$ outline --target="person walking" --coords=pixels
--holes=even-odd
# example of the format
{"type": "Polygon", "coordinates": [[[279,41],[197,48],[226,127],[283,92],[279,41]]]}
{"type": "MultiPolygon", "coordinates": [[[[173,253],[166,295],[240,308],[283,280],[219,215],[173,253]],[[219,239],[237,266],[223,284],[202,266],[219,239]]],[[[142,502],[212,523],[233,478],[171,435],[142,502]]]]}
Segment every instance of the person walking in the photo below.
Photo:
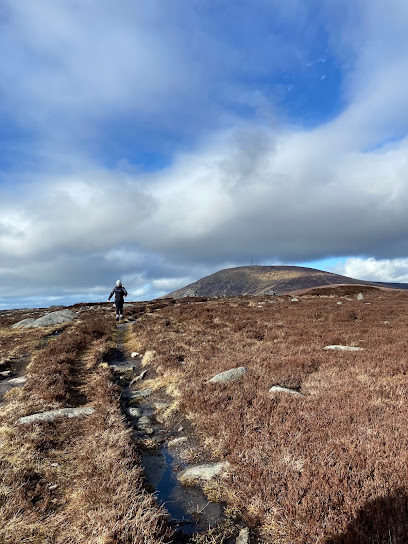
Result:
{"type": "Polygon", "coordinates": [[[123,286],[120,280],[117,280],[116,285],[109,296],[107,301],[110,301],[111,297],[115,294],[116,317],[116,321],[123,318],[123,312],[124,298],[128,294],[126,290],[123,286]]]}

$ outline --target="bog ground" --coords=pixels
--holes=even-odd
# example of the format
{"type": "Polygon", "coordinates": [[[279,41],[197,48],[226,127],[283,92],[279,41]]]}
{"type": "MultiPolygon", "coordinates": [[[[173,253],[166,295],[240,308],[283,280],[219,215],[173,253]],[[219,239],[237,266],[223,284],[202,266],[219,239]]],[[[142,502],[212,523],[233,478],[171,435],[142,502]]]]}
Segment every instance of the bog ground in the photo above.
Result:
{"type": "Polygon", "coordinates": [[[340,286],[310,291],[296,296],[265,296],[218,299],[170,299],[126,305],[126,323],[116,325],[111,305],[73,306],[73,318],[50,326],[46,320],[31,328],[11,327],[25,318],[42,318],[49,310],[21,310],[0,313],[1,429],[0,542],[59,543],[258,542],[271,543],[407,543],[408,371],[407,343],[408,301],[407,292],[359,286],[340,286]],[[162,497],[164,473],[177,487],[178,496],[200,494],[202,507],[187,513],[191,500],[185,501],[186,519],[179,519],[162,497]],[[153,459],[159,460],[155,483],[147,473],[153,459]],[[24,417],[42,413],[27,422],[24,417]],[[80,409],[68,414],[66,408],[80,409]]]}

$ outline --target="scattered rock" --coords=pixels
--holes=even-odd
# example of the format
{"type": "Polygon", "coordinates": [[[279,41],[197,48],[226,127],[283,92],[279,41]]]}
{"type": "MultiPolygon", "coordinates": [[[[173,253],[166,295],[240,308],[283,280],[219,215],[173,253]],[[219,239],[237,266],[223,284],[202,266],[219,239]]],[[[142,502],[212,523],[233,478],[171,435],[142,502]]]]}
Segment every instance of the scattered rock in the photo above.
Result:
{"type": "Polygon", "coordinates": [[[293,389],[283,387],[276,385],[277,386],[272,386],[269,390],[270,393],[274,393],[281,392],[288,393],[296,395],[301,396],[303,397],[304,395],[298,391],[297,391],[293,389]]]}
{"type": "Polygon", "coordinates": [[[132,358],[134,358],[138,356],[140,354],[137,352],[132,352],[131,355],[132,358]]]}
{"type": "Polygon", "coordinates": [[[340,300],[339,302],[338,300],[337,305],[342,305],[343,304],[340,300]]]}
{"type": "Polygon", "coordinates": [[[237,380],[247,373],[247,369],[244,367],[238,367],[220,373],[211,378],[207,383],[226,383],[237,380]]]}
{"type": "Polygon", "coordinates": [[[15,386],[20,385],[22,385],[26,383],[27,379],[25,376],[20,376],[22,377],[18,377],[7,380],[7,384],[15,386]]]}
{"type": "Polygon", "coordinates": [[[7,371],[2,371],[1,370],[0,375],[2,378],[6,378],[10,376],[11,375],[11,371],[9,370],[5,370],[7,371]]]}
{"type": "Polygon", "coordinates": [[[149,435],[154,433],[154,431],[151,420],[147,415],[145,415],[140,417],[136,425],[137,429],[149,435]]]}
{"type": "Polygon", "coordinates": [[[188,439],[186,438],[188,437],[180,437],[169,441],[168,444],[168,448],[180,446],[182,444],[186,443],[188,439]]]}
{"type": "Polygon", "coordinates": [[[241,529],[238,536],[236,540],[236,544],[249,544],[249,530],[248,528],[245,528],[241,529]]]}
{"type": "Polygon", "coordinates": [[[229,466],[229,462],[221,462],[217,463],[210,463],[199,465],[192,466],[188,468],[181,472],[178,476],[179,481],[184,484],[195,480],[208,481],[216,476],[221,475],[227,470],[229,466]]]}
{"type": "Polygon", "coordinates": [[[297,302],[300,300],[298,298],[294,297],[289,300],[292,302],[297,302]]]}
{"type": "Polygon", "coordinates": [[[134,366],[129,364],[127,365],[115,365],[113,364],[108,366],[115,372],[119,372],[118,373],[131,371],[132,373],[135,369],[135,367],[134,366]]]}
{"type": "Polygon", "coordinates": [[[143,370],[140,374],[133,379],[130,384],[130,388],[134,383],[138,383],[136,382],[143,380],[147,373],[147,370],[143,370]]]}
{"type": "Polygon", "coordinates": [[[330,345],[323,348],[325,350],[330,350],[349,351],[359,351],[364,349],[365,348],[351,346],[337,345],[330,345]]]}
{"type": "Polygon", "coordinates": [[[384,324],[388,324],[391,322],[387,321],[384,321],[384,324]]]}
{"type": "Polygon", "coordinates": [[[17,424],[24,424],[31,423],[39,421],[52,421],[57,418],[62,417],[70,418],[81,417],[91,415],[94,411],[94,407],[82,407],[78,408],[66,408],[48,411],[34,414],[20,418],[17,422],[17,424]]]}
{"type": "Polygon", "coordinates": [[[357,300],[363,300],[364,298],[364,297],[363,293],[360,292],[357,296],[357,300]]]}
{"type": "Polygon", "coordinates": [[[140,409],[135,407],[130,407],[126,409],[126,413],[132,418],[137,418],[141,417],[142,413],[140,409]]]}
{"type": "Polygon", "coordinates": [[[131,401],[135,401],[140,400],[140,399],[149,397],[152,393],[152,389],[141,390],[135,391],[131,391],[127,389],[124,389],[122,393],[123,397],[128,399],[131,401]]]}

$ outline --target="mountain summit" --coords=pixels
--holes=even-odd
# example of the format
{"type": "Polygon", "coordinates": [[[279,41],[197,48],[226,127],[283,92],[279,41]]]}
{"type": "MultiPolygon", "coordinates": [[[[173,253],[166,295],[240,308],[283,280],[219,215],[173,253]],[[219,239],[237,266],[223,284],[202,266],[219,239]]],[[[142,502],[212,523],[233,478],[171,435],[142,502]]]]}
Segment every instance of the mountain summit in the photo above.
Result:
{"type": "Polygon", "coordinates": [[[245,295],[252,295],[283,294],[306,289],[331,285],[355,284],[387,287],[396,285],[376,283],[368,281],[359,280],[336,274],[305,267],[295,266],[243,266],[232,268],[224,269],[168,294],[166,297],[180,298],[185,297],[221,297],[245,295]]]}

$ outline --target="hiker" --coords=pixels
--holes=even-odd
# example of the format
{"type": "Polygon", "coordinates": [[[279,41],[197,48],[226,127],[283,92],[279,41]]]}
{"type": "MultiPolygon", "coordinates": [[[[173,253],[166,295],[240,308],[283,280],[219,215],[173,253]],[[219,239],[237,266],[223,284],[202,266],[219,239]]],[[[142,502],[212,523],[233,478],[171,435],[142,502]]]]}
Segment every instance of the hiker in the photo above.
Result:
{"type": "Polygon", "coordinates": [[[127,295],[127,291],[122,285],[121,281],[117,279],[116,285],[109,296],[108,300],[109,302],[114,293],[115,295],[116,316],[116,320],[123,319],[123,311],[124,299],[127,295]]]}

